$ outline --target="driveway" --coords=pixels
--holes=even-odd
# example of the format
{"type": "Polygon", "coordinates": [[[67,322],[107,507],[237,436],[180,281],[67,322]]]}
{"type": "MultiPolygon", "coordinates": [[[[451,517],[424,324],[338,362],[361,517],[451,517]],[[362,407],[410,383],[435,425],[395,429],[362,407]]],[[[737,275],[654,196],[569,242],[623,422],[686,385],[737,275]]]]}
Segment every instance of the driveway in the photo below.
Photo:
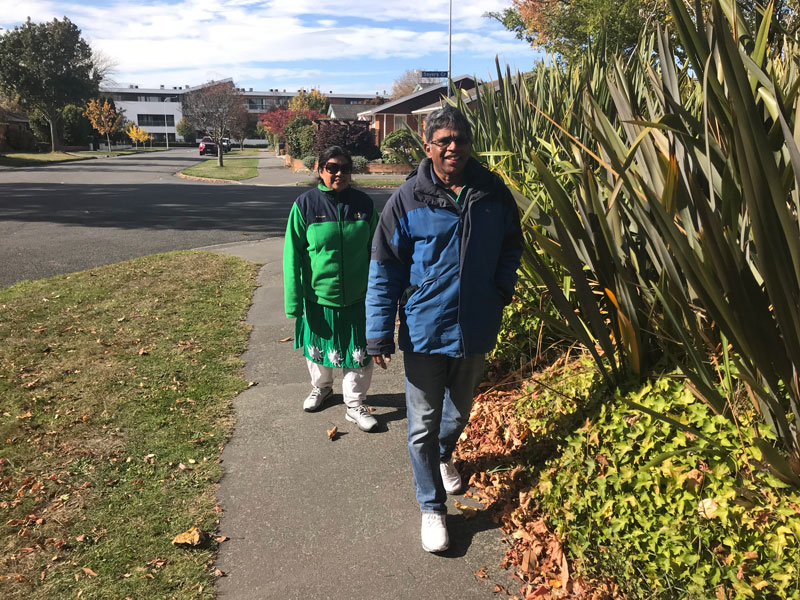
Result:
{"type": "MultiPolygon", "coordinates": [[[[291,184],[308,179],[308,175],[292,173],[281,166],[282,161],[273,157],[262,159],[259,177],[244,185],[216,184],[176,178],[176,172],[204,160],[192,147],[161,152],[24,168],[0,167],[0,289],[23,280],[32,280],[86,269],[153,253],[205,247],[283,235],[291,202],[304,190],[291,184]]],[[[381,208],[390,194],[387,190],[369,191],[381,208]]]]}

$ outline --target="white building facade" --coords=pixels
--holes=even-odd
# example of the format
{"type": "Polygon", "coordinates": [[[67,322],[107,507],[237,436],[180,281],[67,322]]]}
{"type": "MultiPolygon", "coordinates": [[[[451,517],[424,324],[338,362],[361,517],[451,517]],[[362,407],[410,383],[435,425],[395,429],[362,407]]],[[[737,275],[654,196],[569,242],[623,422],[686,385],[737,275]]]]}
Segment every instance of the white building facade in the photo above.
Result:
{"type": "MultiPolygon", "coordinates": [[[[117,110],[123,110],[125,119],[147,130],[153,137],[155,143],[164,143],[167,135],[169,142],[182,141],[196,142],[198,140],[185,140],[177,134],[176,128],[182,117],[182,99],[185,94],[208,85],[149,88],[141,88],[132,84],[125,87],[101,87],[101,92],[113,99],[117,110]]],[[[289,101],[302,90],[292,91],[273,89],[262,91],[246,90],[241,88],[237,89],[244,97],[248,110],[252,114],[257,114],[271,109],[276,106],[288,106],[289,101]]],[[[376,96],[368,94],[335,94],[325,94],[331,104],[362,104],[376,96]]],[[[232,83],[232,79],[226,79],[215,83],[232,83]]]]}

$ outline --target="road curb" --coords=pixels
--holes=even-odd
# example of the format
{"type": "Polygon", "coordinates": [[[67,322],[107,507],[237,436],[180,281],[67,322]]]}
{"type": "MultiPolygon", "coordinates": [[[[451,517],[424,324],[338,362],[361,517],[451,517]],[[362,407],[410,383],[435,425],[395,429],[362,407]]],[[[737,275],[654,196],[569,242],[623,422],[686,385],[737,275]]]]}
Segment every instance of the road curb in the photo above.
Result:
{"type": "Polygon", "coordinates": [[[180,178],[190,180],[204,182],[208,182],[230,184],[234,184],[243,185],[242,181],[231,180],[199,177],[194,176],[186,175],[181,172],[176,172],[175,175],[180,178]]]}

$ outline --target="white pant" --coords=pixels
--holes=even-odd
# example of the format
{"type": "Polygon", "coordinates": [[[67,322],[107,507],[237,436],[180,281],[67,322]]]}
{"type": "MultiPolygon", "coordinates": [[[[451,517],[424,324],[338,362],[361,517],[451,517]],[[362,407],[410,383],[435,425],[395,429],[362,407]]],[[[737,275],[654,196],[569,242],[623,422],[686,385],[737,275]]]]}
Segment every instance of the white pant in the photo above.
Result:
{"type": "Polygon", "coordinates": [[[373,364],[371,360],[367,365],[361,368],[352,368],[336,369],[322,365],[306,359],[312,385],[320,389],[332,387],[335,371],[343,371],[342,386],[342,391],[344,402],[348,408],[354,408],[364,403],[370,385],[373,371],[373,364]]]}

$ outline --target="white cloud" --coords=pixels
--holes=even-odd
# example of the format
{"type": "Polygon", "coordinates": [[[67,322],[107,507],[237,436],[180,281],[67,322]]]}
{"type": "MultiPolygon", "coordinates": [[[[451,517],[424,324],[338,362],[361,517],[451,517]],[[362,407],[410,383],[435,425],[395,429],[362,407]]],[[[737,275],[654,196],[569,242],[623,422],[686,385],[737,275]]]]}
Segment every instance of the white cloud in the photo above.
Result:
{"type": "MultiPolygon", "coordinates": [[[[393,77],[378,73],[381,61],[413,61],[396,73],[423,63],[440,63],[447,52],[447,29],[449,0],[431,0],[424,2],[357,0],[268,0],[152,0],[143,4],[118,0],[98,3],[44,0],[0,0],[0,26],[10,28],[30,17],[37,23],[66,15],[79,26],[89,43],[117,61],[115,80],[149,86],[197,84],[208,79],[208,72],[246,82],[275,81],[266,87],[285,87],[281,83],[310,86],[333,78],[326,76],[326,63],[338,61],[337,70],[343,71],[343,63],[362,73],[359,86],[368,90],[393,77]]],[[[500,10],[508,5],[508,0],[460,0],[453,5],[453,52],[490,60],[495,54],[520,55],[531,51],[482,15],[489,10],[500,10]]],[[[340,79],[357,80],[342,71],[340,79]]]]}

